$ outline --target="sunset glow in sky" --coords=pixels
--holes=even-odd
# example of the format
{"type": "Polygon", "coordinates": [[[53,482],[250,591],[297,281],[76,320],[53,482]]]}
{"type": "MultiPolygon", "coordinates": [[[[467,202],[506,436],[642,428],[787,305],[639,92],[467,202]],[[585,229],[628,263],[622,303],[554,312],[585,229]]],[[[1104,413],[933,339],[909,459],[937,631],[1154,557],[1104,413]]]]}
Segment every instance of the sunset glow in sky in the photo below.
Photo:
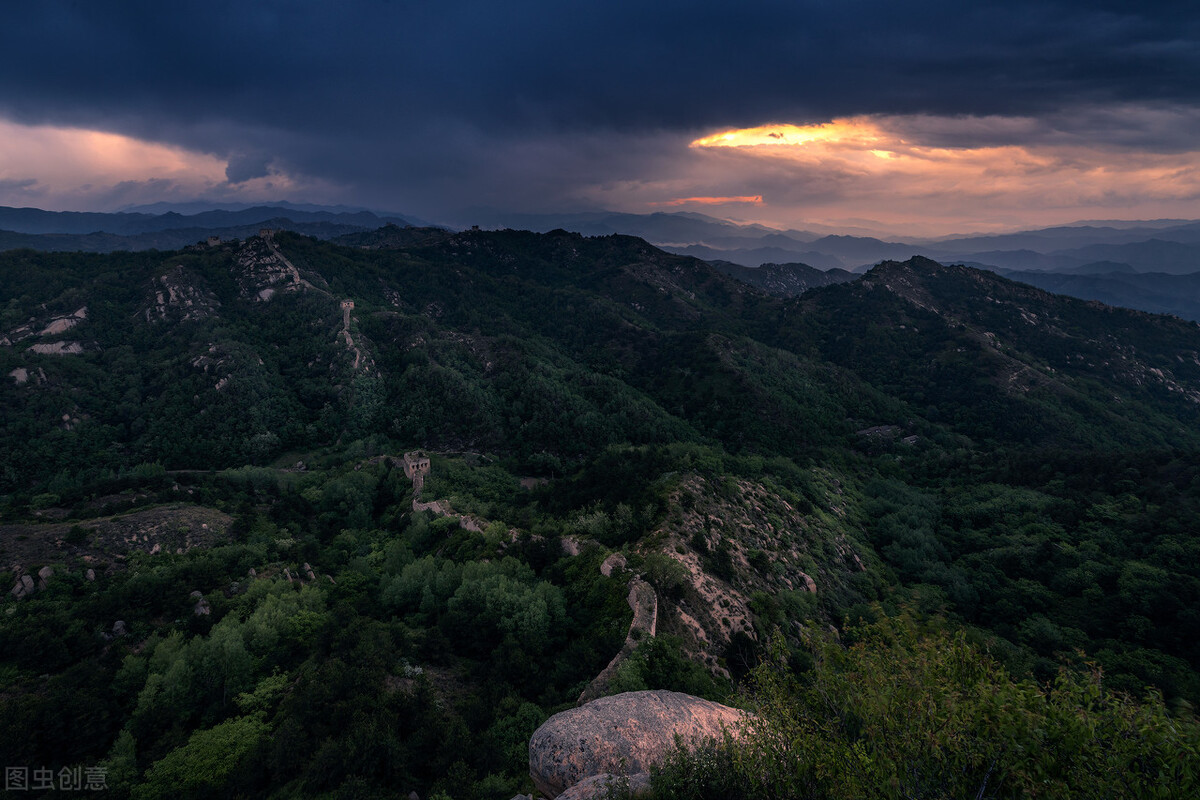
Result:
{"type": "Polygon", "coordinates": [[[1026,143],[999,144],[962,142],[949,146],[942,140],[955,129],[998,130],[1037,123],[1032,120],[911,117],[840,118],[820,125],[798,126],[783,124],[721,131],[695,139],[689,147],[710,153],[739,186],[753,185],[746,180],[752,175],[764,183],[764,215],[783,225],[789,218],[827,216],[828,221],[855,216],[922,228],[931,215],[941,222],[957,219],[978,229],[1003,228],[1026,221],[1031,211],[1045,224],[1128,215],[1151,217],[1197,213],[1200,196],[1200,138],[1195,148],[1156,153],[1094,144],[1083,137],[1054,136],[1026,143]],[[979,208],[988,208],[990,220],[978,219],[979,208]]]}
{"type": "Polygon", "coordinates": [[[337,4],[247,2],[83,3],[50,0],[10,8],[0,40],[0,204],[102,211],[161,200],[292,201],[367,207],[467,225],[477,209],[535,212],[688,210],[787,227],[845,224],[925,234],[1036,227],[1082,219],[1200,218],[1200,15],[1191,3],[1055,0],[946,4],[936,0],[899,4],[882,0],[761,2],[736,9],[718,2],[607,3],[583,8],[530,0],[501,5],[459,0],[426,7],[353,0],[337,4]]]}

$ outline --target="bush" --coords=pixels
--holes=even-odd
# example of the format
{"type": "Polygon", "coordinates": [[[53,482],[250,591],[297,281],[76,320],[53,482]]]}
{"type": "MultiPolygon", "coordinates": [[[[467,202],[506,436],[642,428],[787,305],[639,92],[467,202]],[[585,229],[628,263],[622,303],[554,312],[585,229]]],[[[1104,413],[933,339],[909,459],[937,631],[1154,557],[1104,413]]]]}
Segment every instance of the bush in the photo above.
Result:
{"type": "Polygon", "coordinates": [[[1194,716],[1171,717],[1157,693],[1140,702],[1103,689],[1098,671],[1061,671],[1051,686],[1016,679],[962,636],[900,616],[868,624],[855,632],[855,643],[848,648],[817,628],[805,632],[814,663],[800,680],[786,666],[786,647],[777,639],[770,660],[752,672],[754,691],[748,696],[759,718],[742,736],[693,755],[680,750],[654,776],[656,798],[994,797],[1195,797],[1200,790],[1200,726],[1194,716]]]}

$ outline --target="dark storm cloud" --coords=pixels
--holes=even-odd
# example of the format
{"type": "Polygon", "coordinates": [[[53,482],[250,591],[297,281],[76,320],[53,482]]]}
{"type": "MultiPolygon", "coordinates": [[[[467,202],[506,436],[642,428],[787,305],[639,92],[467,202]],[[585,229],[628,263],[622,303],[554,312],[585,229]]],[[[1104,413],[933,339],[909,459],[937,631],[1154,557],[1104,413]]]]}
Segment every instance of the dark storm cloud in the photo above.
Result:
{"type": "MultiPolygon", "coordinates": [[[[0,112],[15,120],[96,127],[180,144],[230,159],[228,178],[234,183],[266,174],[268,163],[382,195],[402,181],[414,193],[462,191],[562,194],[568,172],[595,178],[619,167],[624,152],[596,152],[596,135],[649,136],[776,121],[815,122],[853,114],[1005,115],[1018,117],[1098,120],[1093,110],[1110,104],[1200,105],[1200,17],[1190,3],[1061,2],[773,2],[734,6],[726,2],[429,2],[261,0],[257,2],[43,2],[9,7],[0,41],[0,112]],[[582,141],[581,151],[543,152],[564,142],[582,141]],[[525,174],[534,186],[513,186],[525,174]]],[[[1175,121],[1151,133],[1168,144],[1183,137],[1175,121]]]]}
{"type": "Polygon", "coordinates": [[[242,183],[260,177],[266,177],[269,173],[270,155],[262,153],[247,153],[239,152],[230,155],[225,172],[227,180],[232,184],[242,183]]]}

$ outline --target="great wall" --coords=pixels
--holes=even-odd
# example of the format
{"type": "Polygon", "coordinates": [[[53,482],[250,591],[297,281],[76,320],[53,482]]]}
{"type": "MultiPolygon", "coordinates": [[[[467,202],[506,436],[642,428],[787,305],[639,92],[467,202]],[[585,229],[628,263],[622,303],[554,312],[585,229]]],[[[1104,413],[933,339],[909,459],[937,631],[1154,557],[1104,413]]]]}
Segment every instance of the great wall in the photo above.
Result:
{"type": "MultiPolygon", "coordinates": [[[[658,598],[654,588],[635,573],[629,578],[627,602],[634,614],[623,645],[606,667],[590,682],[577,699],[576,706],[581,706],[593,700],[606,695],[608,686],[619,668],[645,640],[656,636],[658,612],[658,598]]],[[[431,472],[431,461],[425,453],[418,451],[407,452],[400,460],[383,456],[393,464],[400,463],[413,488],[412,509],[416,512],[428,512],[441,517],[457,516],[459,526],[467,531],[482,532],[490,527],[490,522],[473,516],[456,514],[446,501],[422,501],[421,496],[425,483],[425,476],[431,472]]],[[[600,566],[600,573],[608,578],[627,570],[626,558],[618,552],[608,556],[600,566]]],[[[567,537],[562,542],[564,554],[578,556],[582,549],[578,540],[567,537]]],[[[517,531],[509,530],[510,538],[515,539],[517,531]]]]}

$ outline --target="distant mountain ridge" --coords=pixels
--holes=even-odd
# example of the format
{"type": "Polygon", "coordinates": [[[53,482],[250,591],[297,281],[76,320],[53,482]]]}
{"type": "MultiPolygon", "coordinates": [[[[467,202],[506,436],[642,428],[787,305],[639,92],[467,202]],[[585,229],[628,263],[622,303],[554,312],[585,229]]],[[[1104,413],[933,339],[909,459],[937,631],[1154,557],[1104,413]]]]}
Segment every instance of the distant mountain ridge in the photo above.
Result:
{"type": "Polygon", "coordinates": [[[288,230],[321,239],[329,239],[366,230],[364,226],[326,221],[298,223],[288,218],[274,217],[231,227],[193,227],[171,228],[137,234],[117,234],[102,232],[83,234],[45,233],[22,233],[0,230],[0,250],[26,249],[55,252],[82,252],[105,253],[121,251],[174,250],[205,242],[212,238],[221,240],[244,239],[255,235],[263,228],[288,230]]]}
{"type": "MultiPolygon", "coordinates": [[[[45,235],[87,235],[99,233],[129,237],[185,229],[212,231],[284,221],[298,225],[319,223],[363,229],[374,229],[386,224],[409,225],[411,221],[397,216],[380,216],[368,211],[308,210],[292,206],[260,205],[233,210],[211,209],[189,214],[167,211],[163,213],[127,212],[106,213],[98,212],[51,211],[33,208],[0,207],[0,231],[22,234],[45,235]]],[[[36,249],[61,249],[36,247],[36,243],[27,245],[36,249]]]]}
{"type": "Polygon", "coordinates": [[[773,264],[767,263],[755,268],[747,267],[723,261],[710,261],[711,266],[721,272],[776,296],[791,297],[800,295],[812,288],[855,280],[859,276],[839,268],[824,270],[800,263],[773,264]]]}
{"type": "MultiPolygon", "coordinates": [[[[843,235],[734,222],[694,212],[519,214],[480,210],[477,215],[479,226],[547,232],[558,229],[592,236],[635,235],[666,251],[716,263],[754,269],[761,265],[800,264],[817,270],[862,273],[881,261],[923,256],[946,264],[964,264],[1017,277],[1025,282],[1121,306],[1200,319],[1200,303],[1190,281],[1169,279],[1200,272],[1200,222],[1181,220],[1069,225],[998,235],[970,235],[932,239],[843,235]],[[1116,272],[1126,273],[1121,279],[1095,277],[1116,272]],[[1073,280],[1062,280],[1063,275],[1092,276],[1073,280]]],[[[222,209],[195,204],[158,204],[117,213],[53,212],[38,209],[0,207],[0,249],[101,252],[177,249],[215,237],[225,240],[246,238],[262,227],[285,229],[320,239],[362,236],[362,246],[373,246],[380,235],[407,240],[397,232],[416,220],[357,208],[309,206],[283,203],[222,209]],[[380,228],[395,229],[391,234],[379,234],[380,228]]],[[[822,284],[819,277],[746,272],[742,277],[754,285],[783,294],[822,284]]]]}

